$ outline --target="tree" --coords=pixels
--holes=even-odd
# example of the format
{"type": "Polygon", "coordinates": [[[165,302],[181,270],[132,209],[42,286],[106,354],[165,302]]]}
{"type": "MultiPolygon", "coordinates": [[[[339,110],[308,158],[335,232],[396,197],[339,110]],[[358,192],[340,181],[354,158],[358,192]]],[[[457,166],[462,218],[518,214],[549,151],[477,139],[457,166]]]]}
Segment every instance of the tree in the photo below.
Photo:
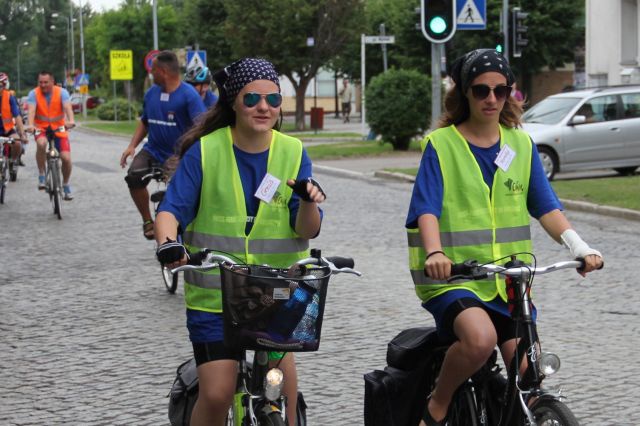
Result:
{"type": "MultiPolygon", "coordinates": [[[[152,11],[151,4],[146,0],[126,0],[118,10],[107,11],[97,16],[91,24],[85,30],[87,43],[95,54],[95,58],[91,63],[91,67],[95,76],[94,82],[109,82],[109,66],[110,50],[133,50],[133,93],[139,95],[143,94],[144,82],[147,72],[144,66],[144,58],[149,51],[153,49],[152,24],[152,11]]],[[[162,4],[157,9],[159,49],[170,49],[183,45],[179,30],[178,17],[173,7],[162,4]]]]}
{"type": "Polygon", "coordinates": [[[383,140],[391,143],[395,150],[407,150],[412,138],[424,132],[428,127],[431,108],[430,103],[431,94],[430,85],[430,79],[423,73],[413,70],[398,70],[392,69],[373,78],[366,89],[367,109],[367,116],[371,129],[376,133],[382,135],[383,140]]]}
{"type": "Polygon", "coordinates": [[[304,130],[304,103],[307,86],[320,67],[326,64],[343,49],[349,40],[359,39],[363,3],[359,0],[263,0],[259,2],[252,0],[224,0],[225,8],[228,14],[225,24],[226,33],[230,41],[234,53],[239,57],[252,56],[263,57],[273,62],[279,72],[290,80],[296,91],[296,128],[304,130]],[[308,46],[308,40],[312,37],[314,42],[312,46],[308,46]]]}

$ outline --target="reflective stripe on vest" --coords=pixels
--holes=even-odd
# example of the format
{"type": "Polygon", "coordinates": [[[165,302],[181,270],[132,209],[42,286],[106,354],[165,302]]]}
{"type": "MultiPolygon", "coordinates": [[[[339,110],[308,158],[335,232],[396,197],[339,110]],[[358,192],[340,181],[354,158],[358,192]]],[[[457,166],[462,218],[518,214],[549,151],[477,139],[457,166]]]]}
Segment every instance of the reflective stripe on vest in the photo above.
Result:
{"type": "Polygon", "coordinates": [[[15,127],[13,114],[12,113],[10,103],[10,98],[11,96],[9,91],[3,89],[1,94],[2,99],[0,107],[0,111],[2,119],[2,123],[5,133],[8,134],[15,127]]]}
{"type": "MultiPolygon", "coordinates": [[[[198,215],[188,226],[184,235],[185,244],[191,251],[207,248],[225,252],[249,264],[268,264],[275,267],[287,267],[298,260],[308,256],[308,241],[299,237],[291,227],[288,206],[293,191],[286,184],[287,179],[297,179],[302,153],[302,145],[299,140],[282,134],[274,130],[267,160],[267,172],[282,181],[269,204],[261,201],[249,235],[244,234],[247,221],[246,205],[242,185],[234,154],[231,129],[227,126],[201,138],[202,167],[203,175],[198,215]]],[[[213,312],[222,312],[219,270],[206,273],[185,274],[185,299],[187,308],[213,312]]]]}
{"type": "MultiPolygon", "coordinates": [[[[506,172],[499,168],[495,174],[491,192],[485,183],[481,171],[465,139],[453,125],[435,131],[428,135],[422,145],[424,150],[430,142],[437,153],[443,177],[443,204],[439,224],[442,249],[455,264],[471,259],[481,262],[489,262],[517,252],[531,252],[529,217],[526,203],[529,183],[532,147],[530,139],[525,133],[518,130],[500,127],[500,145],[508,144],[516,154],[506,172]]],[[[418,229],[407,229],[408,236],[410,271],[419,297],[425,301],[452,289],[469,289],[483,300],[491,300],[498,294],[506,301],[504,280],[498,278],[479,281],[457,282],[449,284],[426,277],[423,270],[426,255],[418,229]]]]}
{"type": "MultiPolygon", "coordinates": [[[[57,86],[53,86],[52,89],[50,102],[48,102],[40,87],[35,88],[36,106],[36,110],[34,122],[37,128],[44,129],[51,127],[54,131],[65,125],[63,105],[62,104],[62,91],[63,89],[57,86]]],[[[67,132],[58,131],[54,132],[57,137],[67,137],[67,132]]]]}

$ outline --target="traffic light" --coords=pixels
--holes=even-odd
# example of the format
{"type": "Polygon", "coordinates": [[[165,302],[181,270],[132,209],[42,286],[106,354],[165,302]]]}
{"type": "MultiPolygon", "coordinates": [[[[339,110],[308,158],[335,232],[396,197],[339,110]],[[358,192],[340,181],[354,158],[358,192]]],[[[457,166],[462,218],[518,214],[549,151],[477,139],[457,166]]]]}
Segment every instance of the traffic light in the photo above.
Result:
{"type": "Polygon", "coordinates": [[[424,35],[431,43],[444,43],[452,38],[456,30],[456,0],[421,0],[421,28],[424,35]]]}
{"type": "Polygon", "coordinates": [[[526,35],[528,27],[524,24],[526,19],[529,14],[525,12],[522,12],[520,8],[514,7],[512,10],[512,37],[513,53],[513,57],[522,57],[522,49],[528,45],[528,40],[526,39],[526,35]]]}
{"type": "Polygon", "coordinates": [[[496,51],[504,56],[505,56],[504,47],[505,38],[503,32],[499,32],[494,34],[494,47],[496,51]]]}

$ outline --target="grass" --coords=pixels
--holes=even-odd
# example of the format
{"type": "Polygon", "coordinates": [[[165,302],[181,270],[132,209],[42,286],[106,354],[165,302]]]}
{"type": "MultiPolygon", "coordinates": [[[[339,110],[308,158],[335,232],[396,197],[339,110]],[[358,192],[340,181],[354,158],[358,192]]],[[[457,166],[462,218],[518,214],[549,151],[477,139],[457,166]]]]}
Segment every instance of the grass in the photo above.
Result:
{"type": "Polygon", "coordinates": [[[138,124],[137,119],[132,121],[124,121],[112,122],[108,121],[96,122],[89,122],[82,125],[85,127],[97,130],[117,134],[119,135],[132,136],[138,124]]]}
{"type": "MultiPolygon", "coordinates": [[[[324,160],[357,157],[362,157],[381,156],[397,154],[399,151],[393,151],[393,147],[389,144],[382,144],[377,141],[361,141],[357,142],[352,142],[334,143],[311,146],[306,148],[308,154],[312,160],[324,160]]],[[[420,152],[418,140],[410,144],[409,152],[420,152]]]]}
{"type": "Polygon", "coordinates": [[[640,210],[640,175],[625,177],[617,177],[586,179],[553,181],[552,185],[557,194],[561,198],[579,201],[585,201],[601,205],[605,205],[626,208],[636,210],[640,210]]]}
{"type": "MultiPolygon", "coordinates": [[[[583,201],[601,205],[618,207],[636,210],[640,210],[640,175],[626,177],[616,177],[585,179],[565,180],[560,180],[552,181],[552,185],[559,198],[577,201],[583,201]]],[[[410,168],[406,169],[396,168],[390,168],[385,170],[398,173],[402,173],[413,176],[417,174],[417,168],[410,168]]]]}

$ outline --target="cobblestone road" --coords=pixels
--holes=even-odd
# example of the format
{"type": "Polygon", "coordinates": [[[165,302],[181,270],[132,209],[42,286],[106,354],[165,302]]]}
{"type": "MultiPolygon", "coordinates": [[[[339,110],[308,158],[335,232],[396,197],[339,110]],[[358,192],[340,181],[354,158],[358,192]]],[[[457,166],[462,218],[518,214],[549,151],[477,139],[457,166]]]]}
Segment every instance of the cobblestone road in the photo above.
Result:
{"type": "MultiPolygon", "coordinates": [[[[76,199],[63,205],[63,221],[54,218],[47,196],[37,191],[33,143],[29,147],[27,168],[22,168],[17,182],[9,185],[5,206],[1,205],[0,321],[0,425],[166,425],[166,396],[177,365],[191,355],[184,324],[182,289],[174,297],[165,293],[151,243],[142,238],[140,222],[128,195],[117,159],[127,143],[125,139],[84,133],[80,129],[72,134],[76,199]]],[[[329,195],[322,232],[315,244],[329,254],[354,256],[363,278],[337,277],[331,282],[320,351],[298,355],[300,386],[310,407],[308,414],[311,425],[362,425],[363,373],[383,367],[387,341],[405,327],[433,324],[427,313],[420,308],[406,271],[406,250],[403,226],[411,185],[375,180],[352,180],[321,174],[317,175],[329,195]]],[[[563,385],[571,407],[584,425],[640,425],[636,379],[640,374],[640,366],[633,353],[640,345],[639,329],[640,293],[631,268],[638,267],[637,245],[640,240],[639,223],[573,212],[567,214],[583,237],[606,255],[606,269],[584,280],[569,270],[539,278],[535,289],[544,347],[559,354],[564,364],[559,373],[548,380],[548,385],[563,385]]],[[[567,258],[568,253],[534,226],[534,243],[540,265],[567,258]]]]}

